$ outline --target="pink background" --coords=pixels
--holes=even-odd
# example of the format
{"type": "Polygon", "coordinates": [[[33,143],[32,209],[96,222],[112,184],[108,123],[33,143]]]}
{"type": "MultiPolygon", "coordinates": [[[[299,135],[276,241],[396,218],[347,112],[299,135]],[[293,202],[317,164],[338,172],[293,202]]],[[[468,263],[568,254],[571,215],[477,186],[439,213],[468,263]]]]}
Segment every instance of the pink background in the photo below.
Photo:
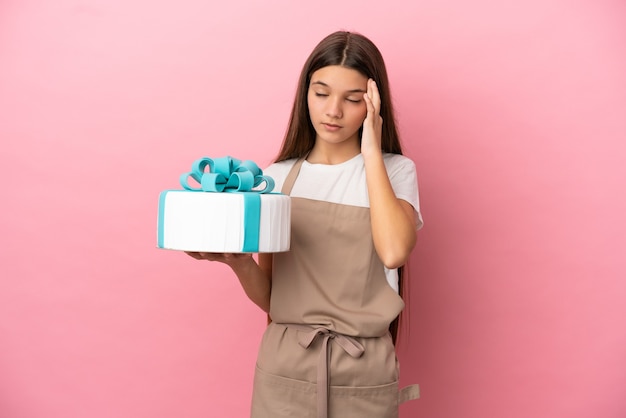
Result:
{"type": "Polygon", "coordinates": [[[387,61],[406,150],[418,166],[425,226],[411,262],[410,331],[399,348],[404,383],[420,382],[423,398],[402,408],[402,417],[617,418],[626,415],[626,279],[625,242],[626,118],[626,7],[624,1],[502,0],[393,2],[341,1],[249,1],[3,0],[0,5],[0,176],[2,187],[0,231],[0,414],[3,418],[246,417],[256,352],[266,317],[248,301],[228,269],[155,248],[156,205],[159,191],[178,187],[177,178],[199,156],[250,158],[265,166],[277,152],[285,128],[299,70],[310,50],[324,35],[341,28],[361,31],[378,44],[387,61]]]}

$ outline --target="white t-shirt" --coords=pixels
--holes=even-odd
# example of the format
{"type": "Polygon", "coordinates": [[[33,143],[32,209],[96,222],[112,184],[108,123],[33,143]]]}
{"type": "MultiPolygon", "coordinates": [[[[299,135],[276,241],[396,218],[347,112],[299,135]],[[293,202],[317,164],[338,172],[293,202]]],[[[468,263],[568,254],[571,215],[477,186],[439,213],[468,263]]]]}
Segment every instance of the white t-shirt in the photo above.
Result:
{"type": "MultiPolygon", "coordinates": [[[[361,153],[353,158],[342,163],[333,165],[321,164],[314,164],[304,161],[291,193],[291,197],[298,197],[346,205],[362,207],[369,207],[369,200],[364,163],[361,153]]],[[[419,196],[416,170],[413,161],[403,155],[386,153],[382,157],[393,189],[397,198],[404,200],[411,204],[416,211],[417,229],[421,228],[423,224],[419,204],[419,196]]],[[[280,191],[289,172],[297,160],[292,159],[272,164],[263,173],[272,177],[275,182],[275,191],[280,191]]],[[[398,278],[397,269],[385,269],[386,277],[391,287],[398,292],[398,278]]]]}

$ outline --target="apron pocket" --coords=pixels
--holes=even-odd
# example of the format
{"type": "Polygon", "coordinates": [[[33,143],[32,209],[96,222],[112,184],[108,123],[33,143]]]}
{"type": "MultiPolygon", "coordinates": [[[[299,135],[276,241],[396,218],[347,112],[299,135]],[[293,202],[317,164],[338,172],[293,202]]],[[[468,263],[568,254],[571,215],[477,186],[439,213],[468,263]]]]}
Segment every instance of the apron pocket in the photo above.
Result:
{"type": "Polygon", "coordinates": [[[251,418],[314,418],[317,416],[316,409],[316,385],[309,382],[274,375],[263,371],[257,366],[255,371],[251,413],[251,418]]]}
{"type": "Polygon", "coordinates": [[[374,386],[360,387],[330,386],[329,408],[329,417],[351,417],[374,418],[398,418],[398,381],[387,384],[374,386]]]}
{"type": "MultiPolygon", "coordinates": [[[[255,371],[251,418],[317,418],[317,391],[314,383],[274,375],[264,371],[257,366],[255,371]]],[[[387,384],[374,386],[361,387],[331,386],[329,400],[329,418],[357,417],[362,418],[398,418],[398,381],[387,384]]]]}

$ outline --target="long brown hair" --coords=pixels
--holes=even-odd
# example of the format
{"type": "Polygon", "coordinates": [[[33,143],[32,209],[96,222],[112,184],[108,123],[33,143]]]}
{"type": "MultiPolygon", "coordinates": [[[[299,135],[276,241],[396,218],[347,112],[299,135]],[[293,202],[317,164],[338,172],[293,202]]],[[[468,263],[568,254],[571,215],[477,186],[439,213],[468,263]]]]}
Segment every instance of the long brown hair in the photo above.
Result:
{"type": "MultiPolygon", "coordinates": [[[[356,70],[366,77],[374,80],[378,88],[381,100],[380,114],[383,120],[381,146],[383,152],[398,154],[403,154],[397,130],[386,67],[382,55],[374,43],[361,34],[344,31],[337,31],[324,38],[314,49],[304,64],[299,79],[295,98],[287,130],[280,150],[275,162],[306,156],[315,144],[316,133],[310,119],[307,99],[307,95],[312,74],[323,67],[337,65],[356,70]]],[[[390,325],[390,331],[394,344],[397,339],[400,320],[400,315],[390,325]]],[[[404,267],[399,267],[398,274],[400,295],[404,297],[406,290],[402,279],[404,267]]]]}

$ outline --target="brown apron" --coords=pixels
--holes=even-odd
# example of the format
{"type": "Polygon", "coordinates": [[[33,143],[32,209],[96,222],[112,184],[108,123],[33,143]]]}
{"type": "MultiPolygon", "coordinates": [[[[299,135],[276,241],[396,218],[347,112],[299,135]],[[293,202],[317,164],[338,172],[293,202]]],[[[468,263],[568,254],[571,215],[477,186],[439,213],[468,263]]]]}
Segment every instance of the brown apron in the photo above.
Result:
{"type": "MultiPolygon", "coordinates": [[[[399,403],[420,397],[417,384],[399,391],[397,358],[388,327],[404,307],[402,299],[387,283],[383,265],[375,251],[371,231],[369,208],[344,205],[301,198],[292,198],[292,231],[290,252],[274,254],[270,315],[272,320],[265,333],[259,349],[252,402],[252,418],[324,418],[328,417],[397,418],[399,403]]],[[[289,195],[304,159],[299,159],[286,178],[282,192],[289,195]]]]}

